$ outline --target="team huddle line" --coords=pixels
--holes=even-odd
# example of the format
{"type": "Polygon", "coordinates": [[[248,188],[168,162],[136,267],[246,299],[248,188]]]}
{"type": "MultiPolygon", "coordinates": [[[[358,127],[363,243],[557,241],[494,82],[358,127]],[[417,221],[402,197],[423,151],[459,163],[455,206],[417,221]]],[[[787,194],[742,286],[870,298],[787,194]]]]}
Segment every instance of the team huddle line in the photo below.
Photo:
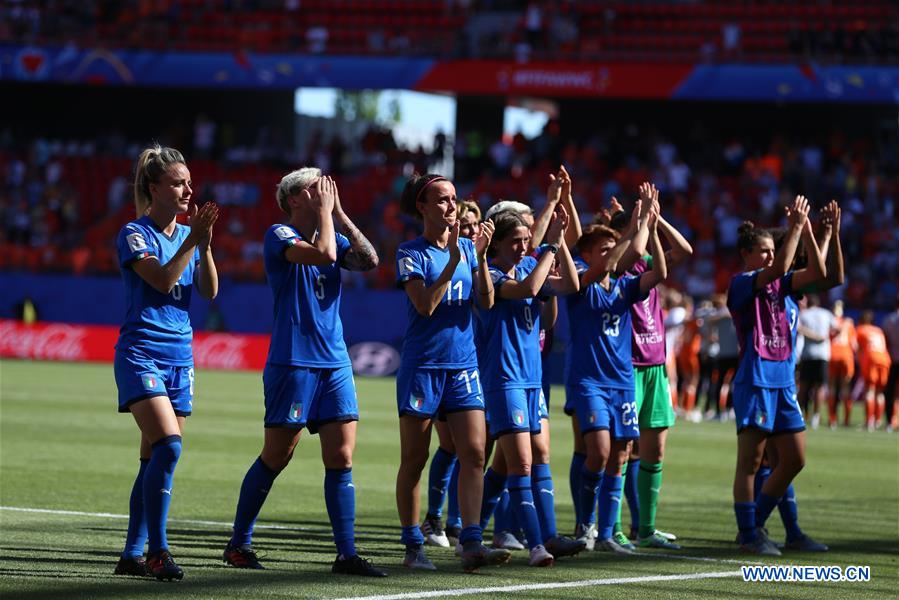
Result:
{"type": "MultiPolygon", "coordinates": [[[[616,199],[584,227],[572,198],[570,174],[563,167],[549,176],[545,206],[536,216],[527,205],[505,201],[492,205],[482,219],[476,203],[458,200],[453,182],[438,174],[412,175],[401,194],[400,209],[422,222],[422,236],[398,246],[395,283],[406,292],[408,319],[396,384],[400,447],[396,494],[403,567],[435,571],[425,546],[453,547],[466,573],[511,561],[513,550],[528,550],[528,564],[540,568],[588,549],[632,557],[642,548],[679,550],[675,535],[656,529],[666,440],[675,419],[668,373],[665,320],[659,288],[671,270],[693,254],[688,240],[664,218],[657,188],[644,182],[629,213],[616,199]],[[571,537],[558,533],[555,511],[555,489],[549,465],[549,386],[545,366],[561,301],[566,304],[569,325],[565,372],[565,413],[571,417],[574,443],[569,481],[576,517],[571,537]],[[422,520],[420,485],[434,428],[440,440],[428,474],[427,509],[422,520]],[[621,500],[629,502],[632,523],[627,535],[621,525],[621,500]],[[482,536],[492,518],[494,535],[489,547],[482,536]]],[[[324,497],[337,551],[332,573],[384,577],[387,572],[359,555],[355,543],[355,487],[351,470],[360,410],[340,317],[341,270],[368,271],[380,264],[376,250],[343,209],[335,180],[306,166],[282,177],[275,197],[286,218],[264,233],[264,267],[274,298],[271,342],[263,377],[265,411],[263,447],[240,484],[231,540],[226,543],[222,560],[236,568],[263,569],[251,545],[255,522],[277,477],[288,466],[303,429],[319,436],[325,470],[324,497]]],[[[219,214],[216,204],[193,205],[190,173],[180,151],[156,146],[141,153],[135,171],[136,219],[123,227],[116,240],[128,308],[116,348],[114,368],[121,412],[130,412],[141,430],[140,466],[132,488],[125,546],[114,573],[170,580],[184,577],[168,548],[166,525],[184,423],[192,410],[194,375],[188,310],[193,290],[210,300],[219,292],[211,239],[219,214]]],[[[810,551],[827,550],[799,529],[792,480],[805,464],[804,421],[794,388],[798,297],[843,283],[839,208],[834,201],[822,211],[826,242],[819,248],[809,218],[809,202],[800,195],[786,210],[787,228],[777,233],[743,223],[737,244],[746,269],[732,278],[726,300],[740,352],[730,387],[738,435],[738,452],[733,491],[740,550],[754,554],[780,555],[764,527],[769,514],[779,505],[787,534],[786,548],[810,551]],[[792,264],[801,245],[806,265],[792,264]]]]}

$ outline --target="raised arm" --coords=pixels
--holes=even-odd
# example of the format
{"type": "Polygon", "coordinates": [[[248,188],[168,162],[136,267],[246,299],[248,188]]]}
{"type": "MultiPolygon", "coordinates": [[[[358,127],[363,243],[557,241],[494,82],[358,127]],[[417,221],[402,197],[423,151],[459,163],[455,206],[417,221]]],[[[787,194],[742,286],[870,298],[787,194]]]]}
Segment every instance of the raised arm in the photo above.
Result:
{"type": "Polygon", "coordinates": [[[529,242],[528,253],[532,253],[542,242],[558,205],[562,192],[563,180],[555,175],[549,174],[550,181],[546,194],[546,203],[534,222],[531,233],[531,237],[529,242]]]}
{"type": "Polygon", "coordinates": [[[311,243],[302,241],[288,248],[285,252],[285,257],[288,261],[299,264],[322,266],[332,264],[337,260],[336,243],[336,238],[332,216],[336,187],[330,177],[321,177],[315,183],[311,197],[312,206],[316,209],[318,220],[318,234],[311,243]]]}
{"type": "Polygon", "coordinates": [[[559,210],[564,232],[559,241],[559,250],[557,254],[558,275],[551,273],[548,279],[550,285],[556,294],[565,295],[578,292],[580,288],[580,283],[577,270],[567,244],[568,232],[574,225],[564,206],[560,206],[559,210]]]}
{"type": "Polygon", "coordinates": [[[205,204],[198,210],[195,204],[191,206],[188,219],[191,230],[174,255],[166,264],[160,264],[156,256],[134,262],[131,269],[149,285],[162,294],[170,293],[193,258],[195,248],[211,235],[212,227],[217,219],[219,214],[217,205],[210,202],[205,204]]]}
{"type": "Polygon", "coordinates": [[[826,276],[818,288],[825,290],[842,285],[844,281],[844,261],[840,238],[841,216],[841,210],[836,201],[832,200],[824,209],[825,236],[821,245],[825,258],[826,276]]]}
{"type": "Polygon", "coordinates": [[[654,185],[644,181],[639,187],[640,199],[636,204],[627,230],[622,236],[622,241],[629,240],[628,244],[622,249],[623,253],[616,258],[614,272],[625,272],[646,255],[649,238],[648,228],[646,227],[648,214],[652,210],[654,199],[654,193],[657,197],[657,192],[654,185]]]}
{"type": "MultiPolygon", "coordinates": [[[[485,310],[492,308],[495,302],[495,296],[493,282],[490,276],[487,261],[487,251],[495,229],[495,226],[492,220],[488,220],[480,224],[475,240],[475,249],[479,267],[476,276],[473,281],[474,285],[474,290],[477,294],[476,302],[479,307],[485,310]]],[[[455,237],[458,237],[458,229],[455,237]]]]}
{"type": "MultiPolygon", "coordinates": [[[[793,262],[800,237],[808,219],[809,205],[807,199],[801,195],[796,197],[792,206],[785,208],[789,226],[784,240],[780,248],[775,255],[772,265],[761,270],[755,280],[754,289],[759,290],[786,274],[793,262]]],[[[794,288],[797,287],[794,279],[794,288]]]]}
{"type": "Polygon", "coordinates": [[[333,215],[342,233],[349,240],[350,248],[343,257],[340,267],[353,271],[368,271],[378,267],[379,259],[376,251],[371,243],[354,224],[342,209],[337,188],[335,183],[335,193],[333,215]]]}
{"type": "Polygon", "coordinates": [[[658,232],[658,214],[654,209],[649,216],[650,248],[652,259],[652,268],[649,272],[645,273],[640,276],[640,287],[641,293],[646,294],[657,285],[666,279],[668,274],[665,253],[662,247],[658,232]]]}
{"type": "MultiPolygon", "coordinates": [[[[693,251],[692,246],[680,232],[663,218],[660,213],[658,219],[657,228],[660,235],[665,238],[670,246],[670,249],[666,256],[667,264],[669,268],[675,267],[692,255],[693,251]]],[[[654,204],[658,206],[658,190],[654,190],[654,204]]]]}
{"type": "Polygon", "coordinates": [[[572,189],[573,189],[571,178],[564,165],[560,167],[560,173],[563,179],[563,183],[561,195],[561,202],[568,214],[569,218],[569,224],[565,231],[565,235],[564,240],[568,248],[573,248],[583,233],[579,215],[573,199],[572,189]]]}
{"type": "Polygon", "coordinates": [[[448,262],[438,278],[429,286],[425,286],[425,282],[420,279],[413,279],[405,283],[404,288],[410,300],[418,313],[426,317],[431,316],[446,294],[446,290],[461,259],[461,253],[458,245],[459,235],[459,223],[458,221],[451,227],[448,244],[449,258],[448,262]]]}
{"type": "Polygon", "coordinates": [[[541,246],[543,250],[538,258],[536,267],[521,282],[513,279],[504,282],[499,290],[499,296],[504,299],[523,299],[536,297],[546,282],[552,270],[555,258],[564,242],[563,233],[565,224],[561,215],[564,208],[559,206],[553,217],[546,234],[547,243],[541,246]]]}
{"type": "Polygon", "coordinates": [[[807,255],[808,261],[808,266],[801,270],[795,272],[793,276],[793,285],[794,289],[802,289],[813,284],[821,282],[826,277],[826,270],[823,258],[814,237],[810,220],[806,219],[801,235],[801,239],[807,255]]]}
{"type": "Polygon", "coordinates": [[[641,198],[635,204],[629,225],[617,244],[608,254],[607,261],[610,272],[622,273],[631,268],[634,264],[645,256],[649,234],[648,221],[652,206],[651,199],[651,191],[649,187],[646,188],[648,196],[647,200],[643,200],[643,186],[650,186],[644,183],[641,187],[641,198]]]}

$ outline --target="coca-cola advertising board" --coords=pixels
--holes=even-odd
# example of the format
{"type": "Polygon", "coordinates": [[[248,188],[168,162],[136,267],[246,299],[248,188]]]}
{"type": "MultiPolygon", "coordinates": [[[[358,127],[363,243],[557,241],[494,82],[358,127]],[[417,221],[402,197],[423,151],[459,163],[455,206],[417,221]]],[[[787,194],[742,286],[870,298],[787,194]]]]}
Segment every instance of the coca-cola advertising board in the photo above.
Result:
{"type": "MultiPolygon", "coordinates": [[[[81,362],[112,362],[114,358],[114,347],[118,337],[118,328],[107,326],[90,326],[61,323],[38,323],[31,325],[12,320],[0,320],[0,357],[81,362]]],[[[196,368],[235,370],[262,370],[265,364],[270,337],[263,335],[194,332],[193,349],[196,368]]]]}

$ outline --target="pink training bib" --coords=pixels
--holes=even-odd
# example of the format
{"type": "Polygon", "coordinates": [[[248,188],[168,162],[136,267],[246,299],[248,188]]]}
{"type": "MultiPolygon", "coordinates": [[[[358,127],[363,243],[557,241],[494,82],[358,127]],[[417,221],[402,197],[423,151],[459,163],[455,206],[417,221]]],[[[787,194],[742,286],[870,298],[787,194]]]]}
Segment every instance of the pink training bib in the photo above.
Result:
{"type": "Polygon", "coordinates": [[[754,299],[755,313],[755,323],[753,329],[753,339],[754,347],[759,357],[767,360],[778,361],[786,361],[792,353],[792,341],[790,333],[790,326],[786,315],[785,298],[786,294],[781,278],[770,283],[757,293],[754,299]]]}

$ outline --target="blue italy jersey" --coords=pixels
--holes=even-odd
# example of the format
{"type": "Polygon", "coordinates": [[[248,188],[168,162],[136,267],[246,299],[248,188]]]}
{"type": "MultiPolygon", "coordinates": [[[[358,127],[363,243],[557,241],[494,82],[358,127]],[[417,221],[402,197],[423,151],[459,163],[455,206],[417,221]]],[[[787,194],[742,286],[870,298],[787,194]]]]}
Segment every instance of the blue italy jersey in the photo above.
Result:
{"type": "MultiPolygon", "coordinates": [[[[630,390],[634,390],[634,380],[632,358],[632,324],[630,308],[635,303],[643,300],[647,296],[640,293],[640,277],[612,278],[608,292],[595,282],[580,292],[566,296],[569,323],[570,343],[568,371],[568,385],[588,383],[599,387],[630,390]]],[[[577,268],[583,273],[584,264],[580,263],[577,268]]]]}
{"type": "Polygon", "coordinates": [[[177,224],[172,236],[167,236],[147,215],[125,225],[117,236],[117,251],[126,293],[126,315],[116,347],[121,350],[128,349],[142,352],[152,359],[175,366],[188,366],[193,364],[191,344],[192,330],[188,313],[195,271],[199,262],[199,252],[195,248],[193,258],[170,293],[164,295],[148,284],[131,269],[134,262],[154,256],[162,266],[170,261],[190,232],[190,227],[177,224]]]}
{"type": "MultiPolygon", "coordinates": [[[[480,311],[483,334],[479,341],[483,345],[478,348],[482,352],[481,374],[485,392],[503,389],[524,388],[539,388],[542,384],[542,367],[540,347],[540,325],[541,302],[536,298],[517,300],[501,299],[500,288],[512,278],[496,267],[490,266],[490,274],[494,284],[496,301],[490,311],[480,311]]],[[[529,256],[523,258],[514,269],[514,280],[523,281],[537,267],[537,260],[529,256]]],[[[546,295],[545,289],[540,295],[546,295]]]]}
{"type": "Polygon", "coordinates": [[[761,290],[754,290],[759,271],[739,273],[732,278],[728,291],[727,305],[733,319],[738,338],[740,358],[734,382],[769,388],[783,388],[795,385],[795,358],[790,360],[793,353],[795,335],[790,330],[795,327],[795,312],[791,322],[786,300],[792,293],[792,272],[770,283],[761,290]]]}
{"type": "Polygon", "coordinates": [[[264,264],[267,277],[274,299],[274,321],[267,363],[277,365],[287,365],[317,368],[333,368],[351,365],[343,334],[342,324],[339,313],[341,290],[340,264],[350,247],[349,241],[341,234],[336,234],[337,262],[325,266],[303,265],[291,262],[285,256],[286,249],[303,241],[308,241],[291,225],[277,224],[270,227],[264,236],[264,264]]]}
{"type": "MultiPolygon", "coordinates": [[[[425,317],[418,313],[408,296],[406,300],[409,319],[402,350],[402,362],[419,368],[464,369],[477,366],[472,319],[472,273],[478,266],[473,242],[465,238],[459,238],[461,258],[441,302],[430,317],[425,317]]],[[[449,251],[432,245],[423,237],[399,245],[397,253],[397,282],[400,287],[414,279],[421,279],[426,287],[430,286],[437,280],[449,261],[449,251]]]]}

